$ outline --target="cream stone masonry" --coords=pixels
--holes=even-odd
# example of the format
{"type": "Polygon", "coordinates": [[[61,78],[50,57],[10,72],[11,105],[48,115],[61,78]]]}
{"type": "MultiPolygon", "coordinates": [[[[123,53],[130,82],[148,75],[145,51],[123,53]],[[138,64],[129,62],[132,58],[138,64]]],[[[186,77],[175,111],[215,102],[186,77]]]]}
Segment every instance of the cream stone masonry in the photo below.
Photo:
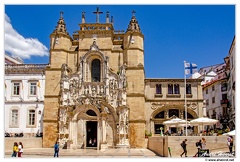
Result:
{"type": "MultiPolygon", "coordinates": [[[[82,12],[82,19],[78,30],[74,31],[72,38],[67,31],[67,26],[63,17],[63,12],[60,13],[60,17],[54,30],[50,35],[50,63],[46,70],[45,108],[44,112],[43,129],[43,147],[52,147],[57,140],[60,144],[60,147],[73,149],[84,148],[96,148],[102,150],[112,147],[121,147],[142,148],[146,147],[145,138],[145,130],[154,134],[159,134],[158,130],[162,123],[171,117],[172,110],[183,119],[184,105],[184,83],[183,79],[173,80],[175,79],[145,79],[144,62],[144,36],[141,31],[134,10],[126,31],[114,29],[113,22],[109,20],[109,12],[106,12],[106,23],[99,22],[99,17],[101,12],[98,7],[96,13],[96,23],[88,23],[85,19],[85,12],[82,12]],[[168,83],[179,84],[179,94],[167,94],[167,87],[168,83]],[[161,94],[156,94],[156,84],[162,84],[161,90],[161,94]],[[162,111],[167,114],[165,118],[161,118],[162,111]]],[[[189,78],[188,83],[191,84],[190,94],[187,95],[188,99],[188,112],[191,118],[196,118],[202,115],[202,95],[201,91],[200,80],[190,80],[189,78]]]]}

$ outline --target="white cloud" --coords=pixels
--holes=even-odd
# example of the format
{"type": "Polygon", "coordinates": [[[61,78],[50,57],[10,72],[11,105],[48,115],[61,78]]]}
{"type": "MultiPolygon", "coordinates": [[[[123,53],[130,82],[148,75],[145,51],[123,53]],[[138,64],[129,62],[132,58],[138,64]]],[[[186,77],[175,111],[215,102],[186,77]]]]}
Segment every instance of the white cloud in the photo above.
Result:
{"type": "Polygon", "coordinates": [[[17,56],[23,59],[28,59],[32,56],[48,56],[49,54],[47,47],[40,42],[35,38],[25,38],[16,31],[12,26],[10,18],[5,14],[5,52],[6,52],[14,56],[17,56]]]}

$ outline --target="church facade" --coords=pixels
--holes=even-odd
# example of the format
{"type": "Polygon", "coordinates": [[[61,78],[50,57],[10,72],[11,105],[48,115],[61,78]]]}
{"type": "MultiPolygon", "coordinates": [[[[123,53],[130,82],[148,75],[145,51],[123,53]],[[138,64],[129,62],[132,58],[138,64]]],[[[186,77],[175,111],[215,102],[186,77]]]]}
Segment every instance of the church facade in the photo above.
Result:
{"type": "MultiPolygon", "coordinates": [[[[50,61],[45,71],[46,77],[44,101],[43,136],[43,147],[52,147],[57,140],[62,147],[66,146],[73,149],[82,148],[92,148],[105,149],[109,147],[124,147],[141,148],[145,147],[145,131],[155,134],[159,134],[160,127],[168,129],[161,124],[173,116],[181,118],[185,118],[184,96],[185,94],[184,79],[149,79],[145,78],[144,64],[144,37],[134,12],[133,13],[126,31],[115,31],[113,25],[113,19],[110,20],[109,12],[106,12],[106,23],[99,23],[99,15],[101,13],[97,7],[96,16],[96,23],[87,23],[85,20],[85,13],[82,11],[82,21],[79,25],[79,29],[71,37],[67,31],[65,22],[62,11],[55,30],[50,34],[50,61]]],[[[188,119],[195,118],[203,116],[203,103],[201,79],[187,79],[187,114],[188,119]]]]}

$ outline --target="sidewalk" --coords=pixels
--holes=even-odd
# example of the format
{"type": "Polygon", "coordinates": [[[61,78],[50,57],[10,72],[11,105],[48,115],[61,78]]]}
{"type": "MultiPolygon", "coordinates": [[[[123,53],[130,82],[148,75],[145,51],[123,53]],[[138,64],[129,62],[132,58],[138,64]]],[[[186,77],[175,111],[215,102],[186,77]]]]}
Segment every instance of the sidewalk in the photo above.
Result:
{"type": "MultiPolygon", "coordinates": [[[[141,157],[146,158],[156,158],[160,157],[153,152],[147,149],[142,148],[138,149],[119,148],[117,149],[111,148],[103,151],[94,149],[78,149],[74,150],[70,149],[60,149],[59,153],[59,157],[71,157],[90,158],[104,157],[119,158],[117,157],[122,158],[130,157],[139,158],[141,157]]],[[[28,148],[24,149],[23,157],[53,157],[54,152],[53,148],[28,148]]],[[[11,158],[12,150],[7,150],[6,149],[4,158],[11,158]]]]}

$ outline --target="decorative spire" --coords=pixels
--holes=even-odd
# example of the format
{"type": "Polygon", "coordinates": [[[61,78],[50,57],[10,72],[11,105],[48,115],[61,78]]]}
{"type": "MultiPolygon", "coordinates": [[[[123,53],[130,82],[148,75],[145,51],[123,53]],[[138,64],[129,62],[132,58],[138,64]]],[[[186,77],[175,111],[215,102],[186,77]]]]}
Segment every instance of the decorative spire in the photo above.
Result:
{"type": "Polygon", "coordinates": [[[114,22],[113,17],[112,15],[111,18],[111,20],[112,26],[114,22]]]}
{"type": "Polygon", "coordinates": [[[87,13],[83,11],[82,14],[82,23],[85,23],[85,13],[87,13]]]}
{"type": "Polygon", "coordinates": [[[132,17],[130,23],[129,23],[127,31],[136,31],[140,32],[140,28],[137,19],[136,21],[135,13],[136,13],[133,9],[132,13],[132,17]]]}
{"type": "Polygon", "coordinates": [[[109,12],[107,10],[106,15],[106,23],[109,23],[109,12]]]}
{"type": "Polygon", "coordinates": [[[57,26],[55,28],[55,32],[63,33],[69,35],[66,28],[66,24],[65,24],[63,16],[63,12],[61,10],[60,15],[60,17],[57,23],[57,26]]]}

